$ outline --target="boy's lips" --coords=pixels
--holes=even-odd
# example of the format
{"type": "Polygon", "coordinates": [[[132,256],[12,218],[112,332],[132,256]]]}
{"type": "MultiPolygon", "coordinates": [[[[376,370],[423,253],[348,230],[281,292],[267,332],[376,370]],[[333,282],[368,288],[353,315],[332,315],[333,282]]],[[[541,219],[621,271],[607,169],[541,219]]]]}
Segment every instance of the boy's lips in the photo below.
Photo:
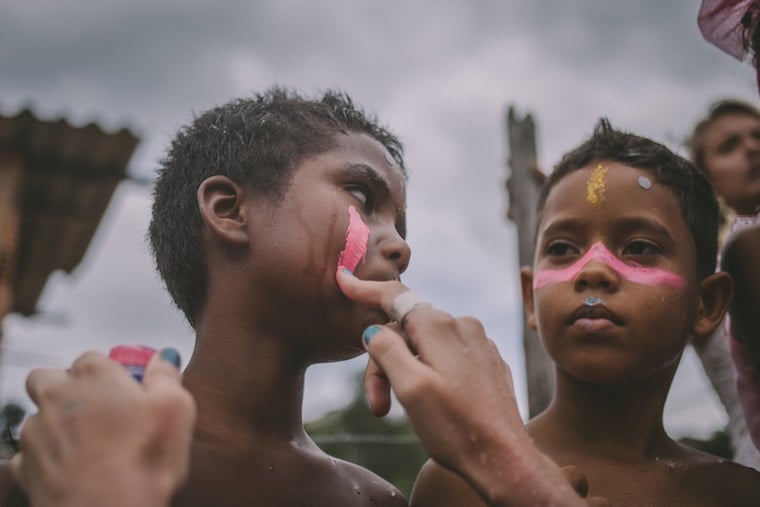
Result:
{"type": "Polygon", "coordinates": [[[585,333],[590,334],[600,333],[616,327],[616,324],[609,320],[604,318],[589,319],[585,318],[577,319],[573,324],[573,326],[578,328],[585,333]]]}
{"type": "Polygon", "coordinates": [[[621,325],[622,321],[615,313],[608,309],[608,307],[600,305],[589,306],[584,304],[576,309],[569,319],[569,324],[582,324],[584,328],[588,326],[589,322],[587,321],[599,321],[596,326],[601,325],[603,321],[609,322],[610,325],[621,325]]]}

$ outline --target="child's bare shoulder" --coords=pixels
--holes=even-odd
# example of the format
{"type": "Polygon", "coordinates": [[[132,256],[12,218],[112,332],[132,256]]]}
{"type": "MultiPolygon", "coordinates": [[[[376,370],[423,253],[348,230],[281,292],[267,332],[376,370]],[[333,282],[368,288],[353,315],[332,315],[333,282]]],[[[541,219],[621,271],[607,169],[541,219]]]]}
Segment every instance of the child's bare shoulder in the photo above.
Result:
{"type": "Polygon", "coordinates": [[[733,462],[696,451],[690,451],[686,458],[670,465],[666,462],[665,466],[673,469],[673,474],[681,478],[680,485],[705,502],[699,505],[733,506],[760,506],[760,472],[751,468],[733,462]]]}
{"type": "Polygon", "coordinates": [[[485,506],[482,500],[472,488],[458,475],[442,467],[433,461],[429,460],[423,466],[415,482],[410,501],[411,507],[456,507],[465,506],[472,507],[485,506]]]}
{"type": "Polygon", "coordinates": [[[713,505],[728,506],[755,506],[760,505],[760,471],[727,460],[719,459],[710,456],[698,458],[682,465],[688,478],[687,483],[698,492],[706,496],[715,496],[713,505]]]}
{"type": "Polygon", "coordinates": [[[344,505],[365,505],[393,507],[406,507],[408,504],[402,493],[393,485],[373,472],[355,464],[334,458],[328,457],[330,465],[329,475],[337,477],[343,482],[349,484],[350,488],[349,494],[355,501],[344,505]]]}
{"type": "Polygon", "coordinates": [[[303,447],[284,446],[262,447],[255,453],[241,453],[233,457],[215,452],[205,452],[198,450],[193,454],[190,478],[174,503],[176,507],[204,507],[210,505],[255,505],[261,507],[277,507],[295,505],[302,507],[320,507],[325,506],[348,507],[373,505],[379,507],[406,507],[407,503],[402,494],[389,483],[370,471],[356,465],[330,457],[315,446],[307,445],[303,447]]]}

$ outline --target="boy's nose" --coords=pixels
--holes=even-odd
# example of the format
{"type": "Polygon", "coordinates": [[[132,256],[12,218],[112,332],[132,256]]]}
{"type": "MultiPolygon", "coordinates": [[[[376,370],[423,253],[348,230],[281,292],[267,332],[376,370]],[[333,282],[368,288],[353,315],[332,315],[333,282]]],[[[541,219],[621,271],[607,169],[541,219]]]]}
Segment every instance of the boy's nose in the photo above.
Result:
{"type": "Polygon", "coordinates": [[[403,273],[408,267],[411,255],[411,249],[406,241],[398,232],[394,227],[390,227],[388,232],[382,235],[379,242],[379,246],[382,256],[394,263],[399,274],[403,273]]]}
{"type": "Polygon", "coordinates": [[[599,288],[607,290],[617,287],[618,281],[618,273],[606,263],[595,260],[591,260],[584,266],[581,269],[573,280],[573,284],[577,291],[590,288],[599,288]]]}

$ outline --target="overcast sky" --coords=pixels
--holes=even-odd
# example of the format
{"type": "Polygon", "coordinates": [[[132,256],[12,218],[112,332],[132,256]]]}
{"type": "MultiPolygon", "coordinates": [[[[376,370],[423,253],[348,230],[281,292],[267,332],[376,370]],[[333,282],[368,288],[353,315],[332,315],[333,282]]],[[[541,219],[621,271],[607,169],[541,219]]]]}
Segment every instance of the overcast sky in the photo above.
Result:
{"type": "MultiPolygon", "coordinates": [[[[0,6],[0,114],[11,115],[28,106],[42,119],[64,116],[77,125],[95,121],[108,130],[128,127],[142,139],[129,168],[133,177],[151,178],[161,155],[177,128],[205,109],[278,83],[312,94],[326,88],[340,87],[394,130],[405,143],[410,170],[408,230],[414,257],[404,281],[440,307],[454,314],[479,316],[513,369],[522,409],[526,411],[516,237],[513,225],[506,220],[506,108],[513,104],[520,114],[531,113],[536,120],[540,166],[547,172],[563,153],[588,136],[598,116],[608,116],[614,125],[654,138],[685,154],[682,142],[712,100],[731,96],[757,102],[757,91],[751,69],[702,41],[696,23],[699,0],[578,1],[523,0],[369,2],[360,0],[291,1],[287,0],[4,0],[0,6]]],[[[192,334],[155,275],[144,237],[149,218],[150,186],[127,181],[119,187],[83,263],[71,275],[57,274],[50,279],[35,319],[7,317],[0,375],[0,398],[24,401],[23,379],[31,366],[65,366],[84,349],[107,350],[118,342],[177,346],[187,359],[192,347],[192,334]]],[[[673,433],[706,434],[721,426],[724,418],[691,351],[678,372],[665,420],[673,433]]],[[[307,376],[305,417],[314,418],[349,401],[354,373],[363,369],[364,357],[346,363],[314,366],[307,376]]]]}

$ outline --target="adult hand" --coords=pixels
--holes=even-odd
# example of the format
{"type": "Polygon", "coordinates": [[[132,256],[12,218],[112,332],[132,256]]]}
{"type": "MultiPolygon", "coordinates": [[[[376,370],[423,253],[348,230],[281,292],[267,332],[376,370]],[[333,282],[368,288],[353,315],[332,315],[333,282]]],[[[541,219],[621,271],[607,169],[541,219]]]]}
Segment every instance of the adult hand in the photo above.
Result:
{"type": "MultiPolygon", "coordinates": [[[[410,422],[432,460],[464,477],[489,505],[541,505],[551,503],[558,506],[587,505],[573,489],[557,465],[535,448],[523,424],[517,405],[509,367],[502,359],[493,341],[488,338],[481,323],[470,317],[456,318],[429,305],[418,305],[399,319],[404,325],[371,326],[364,333],[365,345],[371,358],[366,377],[368,397],[374,414],[386,413],[390,405],[389,385],[405,409],[410,422]]],[[[378,306],[391,316],[394,298],[410,290],[398,281],[381,282],[363,281],[342,270],[337,276],[340,288],[349,299],[361,304],[378,306]]],[[[606,505],[594,499],[593,505],[606,505]]]]}
{"type": "Polygon", "coordinates": [[[26,419],[21,434],[21,452],[12,458],[9,469],[35,507],[58,506],[166,506],[188,474],[190,446],[196,411],[194,400],[181,385],[181,376],[174,362],[178,362],[176,351],[167,349],[154,355],[146,368],[142,384],[135,381],[125,368],[97,352],[88,352],[79,357],[68,371],[57,369],[35,369],[27,378],[27,390],[40,411],[26,419]]]}

